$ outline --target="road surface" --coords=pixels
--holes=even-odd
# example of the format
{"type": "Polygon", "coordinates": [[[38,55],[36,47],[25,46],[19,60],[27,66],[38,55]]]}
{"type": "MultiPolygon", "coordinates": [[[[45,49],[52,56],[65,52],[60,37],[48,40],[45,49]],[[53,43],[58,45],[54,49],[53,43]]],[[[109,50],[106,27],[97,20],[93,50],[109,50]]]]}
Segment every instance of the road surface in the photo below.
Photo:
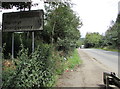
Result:
{"type": "Polygon", "coordinates": [[[81,50],[88,54],[88,55],[100,63],[102,63],[104,66],[108,67],[109,70],[113,72],[116,72],[118,75],[118,52],[107,51],[99,49],[79,49],[81,50]]]}

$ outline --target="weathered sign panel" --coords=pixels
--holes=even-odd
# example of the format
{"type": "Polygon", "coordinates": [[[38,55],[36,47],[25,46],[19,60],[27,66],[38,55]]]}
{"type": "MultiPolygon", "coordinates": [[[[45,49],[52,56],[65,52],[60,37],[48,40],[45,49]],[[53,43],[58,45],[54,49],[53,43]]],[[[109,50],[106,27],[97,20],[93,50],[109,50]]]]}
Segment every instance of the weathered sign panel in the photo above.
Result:
{"type": "Polygon", "coordinates": [[[30,31],[43,30],[43,26],[44,22],[43,24],[44,20],[43,22],[44,18],[44,15],[43,10],[34,10],[30,11],[26,11],[16,12],[7,13],[3,13],[3,18],[2,31],[5,32],[17,32],[26,31],[30,31]]]}

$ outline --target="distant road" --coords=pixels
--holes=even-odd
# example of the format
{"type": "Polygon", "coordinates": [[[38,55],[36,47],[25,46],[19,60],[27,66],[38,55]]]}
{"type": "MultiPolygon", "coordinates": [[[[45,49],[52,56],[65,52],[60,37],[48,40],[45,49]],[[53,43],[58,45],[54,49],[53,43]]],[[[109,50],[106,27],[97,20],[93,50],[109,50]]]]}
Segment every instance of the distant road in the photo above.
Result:
{"type": "Polygon", "coordinates": [[[114,72],[118,73],[118,52],[107,51],[99,49],[79,49],[81,50],[88,54],[90,56],[94,59],[103,64],[107,67],[111,69],[112,71],[110,72],[114,72]]]}

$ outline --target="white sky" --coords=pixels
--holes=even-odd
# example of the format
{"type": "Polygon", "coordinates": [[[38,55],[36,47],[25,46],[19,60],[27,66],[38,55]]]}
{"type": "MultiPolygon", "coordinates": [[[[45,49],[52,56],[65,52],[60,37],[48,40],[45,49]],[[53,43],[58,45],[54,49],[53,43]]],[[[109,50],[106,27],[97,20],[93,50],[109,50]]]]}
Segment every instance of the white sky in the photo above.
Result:
{"type": "Polygon", "coordinates": [[[116,20],[116,19],[118,12],[118,1],[120,0],[74,0],[74,3],[76,3],[76,6],[74,6],[74,9],[79,15],[82,20],[83,24],[83,26],[84,27],[80,28],[80,30],[82,37],[85,37],[86,32],[99,32],[100,34],[104,34],[104,33],[108,28],[110,24],[111,20],[117,21],[116,20]]]}
{"type": "MultiPolygon", "coordinates": [[[[71,1],[77,5],[74,5],[73,10],[79,15],[81,20],[82,20],[83,24],[83,26],[79,29],[81,33],[81,36],[84,37],[85,37],[87,31],[88,32],[99,32],[100,34],[104,34],[104,33],[108,28],[110,25],[111,20],[114,20],[115,22],[118,12],[118,1],[120,1],[120,0],[73,0],[71,1]]],[[[39,6],[36,7],[32,7],[33,11],[35,9],[42,9],[43,7],[43,6],[42,2],[39,3],[39,6]]],[[[35,2],[44,1],[45,0],[32,0],[35,4],[35,2]]],[[[2,21],[0,17],[0,22],[2,21]]],[[[0,16],[1,18],[1,14],[0,16]]]]}

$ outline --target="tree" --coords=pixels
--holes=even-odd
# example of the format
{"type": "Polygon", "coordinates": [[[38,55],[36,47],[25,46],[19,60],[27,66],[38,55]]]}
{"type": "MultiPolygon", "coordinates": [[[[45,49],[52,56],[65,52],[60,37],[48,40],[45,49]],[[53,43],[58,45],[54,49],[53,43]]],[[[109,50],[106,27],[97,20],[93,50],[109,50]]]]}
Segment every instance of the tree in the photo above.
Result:
{"type": "Polygon", "coordinates": [[[57,4],[53,3],[48,6],[46,4],[45,8],[46,6],[46,20],[47,18],[46,22],[45,29],[44,31],[48,32],[43,34],[47,35],[47,38],[44,35],[44,39],[45,39],[49,38],[49,41],[53,44],[57,46],[55,47],[59,50],[68,50],[75,47],[76,45],[76,43],[80,37],[80,33],[78,29],[80,25],[81,27],[82,23],[79,18],[80,17],[77,17],[73,10],[71,8],[70,4],[66,3],[68,4],[64,3],[59,3],[57,4]]]}
{"type": "Polygon", "coordinates": [[[101,46],[102,41],[102,37],[99,33],[93,32],[95,33],[87,33],[85,39],[85,47],[97,47],[101,46]]]}
{"type": "Polygon", "coordinates": [[[118,15],[116,22],[112,25],[114,26],[109,27],[109,28],[105,33],[104,42],[104,46],[107,46],[111,48],[118,48],[119,44],[120,46],[119,35],[118,34],[120,33],[120,29],[119,31],[120,25],[120,15],[118,15]]]}

